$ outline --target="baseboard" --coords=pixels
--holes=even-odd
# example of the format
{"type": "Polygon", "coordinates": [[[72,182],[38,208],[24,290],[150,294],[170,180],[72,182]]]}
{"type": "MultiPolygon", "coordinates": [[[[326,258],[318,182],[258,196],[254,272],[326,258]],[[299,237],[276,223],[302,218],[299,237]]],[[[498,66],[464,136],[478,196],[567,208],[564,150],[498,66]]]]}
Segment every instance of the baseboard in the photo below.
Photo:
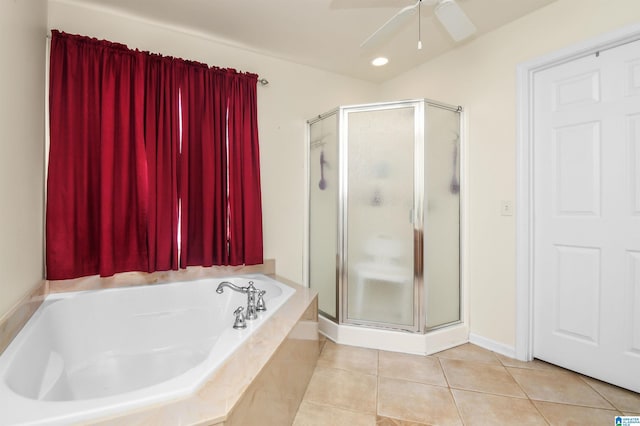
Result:
{"type": "Polygon", "coordinates": [[[504,344],[470,332],[469,337],[469,342],[483,348],[500,354],[512,358],[516,358],[516,354],[515,347],[504,344]]]}

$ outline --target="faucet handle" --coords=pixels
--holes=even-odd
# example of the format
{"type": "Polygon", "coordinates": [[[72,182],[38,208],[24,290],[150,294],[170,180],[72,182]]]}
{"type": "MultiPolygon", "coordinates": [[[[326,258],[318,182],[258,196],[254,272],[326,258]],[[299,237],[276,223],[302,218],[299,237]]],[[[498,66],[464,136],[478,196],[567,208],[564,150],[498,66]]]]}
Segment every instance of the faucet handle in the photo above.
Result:
{"type": "Polygon", "coordinates": [[[243,312],[245,307],[241,306],[240,305],[233,313],[234,316],[235,314],[235,320],[233,326],[234,329],[242,329],[246,328],[246,323],[245,316],[243,312]]]}
{"type": "Polygon", "coordinates": [[[267,310],[265,302],[263,297],[266,292],[266,290],[259,290],[258,294],[258,298],[256,304],[256,310],[259,311],[265,311],[267,310]]]}

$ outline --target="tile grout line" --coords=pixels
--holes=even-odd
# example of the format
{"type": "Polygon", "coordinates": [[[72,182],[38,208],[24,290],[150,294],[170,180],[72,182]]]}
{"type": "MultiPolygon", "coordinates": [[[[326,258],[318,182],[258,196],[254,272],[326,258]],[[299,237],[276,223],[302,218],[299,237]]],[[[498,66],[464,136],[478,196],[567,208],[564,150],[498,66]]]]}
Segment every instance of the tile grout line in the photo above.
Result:
{"type": "Polygon", "coordinates": [[[446,383],[447,384],[447,388],[451,389],[451,385],[448,378],[444,368],[442,364],[441,358],[436,356],[435,358],[437,359],[439,365],[446,383]]]}
{"type": "MultiPolygon", "coordinates": [[[[496,357],[498,364],[481,361],[473,360],[450,358],[443,358],[448,361],[456,361],[471,364],[481,364],[493,367],[502,367],[505,372],[510,376],[513,381],[525,396],[521,397],[506,393],[490,392],[492,391],[473,389],[453,386],[448,383],[448,379],[445,374],[449,388],[462,391],[503,397],[519,399],[526,399],[530,400],[529,396],[511,374],[508,370],[509,367],[506,366],[496,357]]],[[[442,359],[439,356],[438,360],[442,359]]]]}
{"type": "MultiPolygon", "coordinates": [[[[379,374],[379,377],[391,380],[401,381],[409,383],[434,387],[441,388],[451,388],[450,384],[449,384],[445,374],[439,358],[433,357],[437,360],[446,384],[442,385],[443,384],[438,384],[405,377],[400,378],[379,374]]],[[[432,356],[426,355],[427,358],[432,356]]]]}
{"type": "MultiPolygon", "coordinates": [[[[371,414],[364,411],[358,410],[352,408],[339,406],[328,403],[325,403],[307,399],[302,398],[304,399],[301,401],[306,401],[307,403],[323,407],[331,408],[343,411],[345,411],[358,414],[362,414],[366,415],[371,414]]],[[[376,416],[375,413],[374,416],[376,416]]]]}
{"type": "MultiPolygon", "coordinates": [[[[599,391],[586,380],[585,380],[583,375],[576,373],[576,374],[580,380],[599,395],[615,409],[619,414],[619,415],[623,415],[624,411],[620,408],[612,401],[599,391]]],[[[596,380],[598,379],[594,379],[592,380],[596,380]]]]}
{"type": "MultiPolygon", "coordinates": [[[[377,406],[372,414],[365,411],[355,409],[348,407],[335,405],[330,403],[322,402],[307,398],[308,386],[301,402],[306,402],[318,406],[344,411],[357,414],[370,415],[377,419],[377,406]]],[[[342,371],[353,374],[360,374],[364,376],[372,376],[377,378],[377,370],[375,374],[369,374],[358,371],[356,371],[346,368],[340,368],[332,366],[319,366],[317,363],[313,375],[317,372],[318,367],[330,370],[342,371]]],[[[322,355],[330,347],[325,340],[319,355],[319,360],[322,355]]],[[[376,388],[376,400],[377,398],[377,386],[376,388]]]]}
{"type": "Polygon", "coordinates": [[[526,397],[530,404],[540,416],[548,425],[552,425],[550,421],[540,410],[520,383],[513,375],[510,370],[510,368],[518,368],[516,367],[512,367],[508,366],[493,352],[496,358],[507,373],[526,397]]]}
{"type": "Polygon", "coordinates": [[[453,395],[453,390],[450,388],[448,388],[450,394],[457,412],[459,418],[462,425],[464,426],[465,424],[465,422],[460,411],[460,408],[454,394],[453,395]]]}
{"type": "Polygon", "coordinates": [[[538,402],[551,404],[564,406],[578,408],[583,408],[595,410],[606,411],[613,411],[617,412],[622,413],[622,410],[618,410],[615,406],[612,410],[611,408],[598,407],[591,405],[578,404],[574,403],[562,402],[552,400],[534,399],[529,400],[533,402],[538,402]]]}
{"type": "Polygon", "coordinates": [[[436,356],[437,361],[446,383],[448,391],[453,401],[458,417],[460,421],[463,426],[465,425],[465,423],[456,399],[445,371],[440,358],[436,356]]]}
{"type": "Polygon", "coordinates": [[[514,377],[509,368],[518,368],[516,367],[510,367],[504,364],[501,359],[497,358],[503,366],[503,367],[507,372],[512,379],[514,381],[524,394],[529,402],[538,413],[545,422],[549,425],[551,425],[550,421],[539,408],[534,402],[518,380],[514,377]]]}
{"type": "Polygon", "coordinates": [[[515,369],[529,371],[537,371],[537,369],[524,367],[512,366],[508,366],[503,364],[503,365],[507,371],[527,397],[527,398],[549,425],[551,423],[538,407],[535,403],[536,402],[548,403],[558,405],[570,407],[578,407],[592,409],[615,411],[621,414],[624,412],[617,407],[617,406],[591,385],[578,373],[567,369],[564,373],[579,377],[580,381],[587,385],[613,407],[613,409],[609,409],[601,407],[596,407],[588,405],[579,404],[575,404],[551,400],[544,400],[532,399],[530,396],[511,373],[510,369],[515,369]]]}

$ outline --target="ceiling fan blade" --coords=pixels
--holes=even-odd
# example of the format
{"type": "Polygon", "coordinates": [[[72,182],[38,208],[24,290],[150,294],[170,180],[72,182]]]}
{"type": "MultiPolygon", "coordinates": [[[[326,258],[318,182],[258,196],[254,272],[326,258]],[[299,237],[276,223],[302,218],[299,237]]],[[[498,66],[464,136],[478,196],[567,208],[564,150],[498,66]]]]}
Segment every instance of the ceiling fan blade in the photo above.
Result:
{"type": "Polygon", "coordinates": [[[384,24],[366,39],[360,46],[362,48],[372,48],[388,40],[388,38],[406,23],[413,14],[420,3],[420,0],[419,0],[413,5],[407,6],[399,11],[384,24]]]}
{"type": "Polygon", "coordinates": [[[460,41],[470,36],[475,33],[477,29],[459,5],[453,0],[441,0],[437,5],[434,10],[435,15],[447,31],[456,42],[460,41]]]}
{"type": "Polygon", "coordinates": [[[341,9],[384,8],[396,8],[400,7],[404,3],[409,4],[414,1],[402,0],[330,0],[330,9],[341,9]]]}

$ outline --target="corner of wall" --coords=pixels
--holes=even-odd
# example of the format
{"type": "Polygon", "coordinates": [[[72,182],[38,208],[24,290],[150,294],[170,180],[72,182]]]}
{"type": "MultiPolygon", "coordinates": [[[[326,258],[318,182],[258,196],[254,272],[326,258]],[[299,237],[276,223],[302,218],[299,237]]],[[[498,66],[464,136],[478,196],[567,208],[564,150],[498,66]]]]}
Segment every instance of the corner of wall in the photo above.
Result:
{"type": "Polygon", "coordinates": [[[469,342],[476,345],[499,354],[512,358],[516,358],[516,351],[514,347],[479,335],[474,333],[470,333],[469,338],[469,342]]]}
{"type": "Polygon", "coordinates": [[[8,313],[18,302],[26,297],[41,284],[43,277],[43,268],[44,154],[45,61],[48,5],[46,1],[0,1],[0,50],[5,58],[0,64],[0,91],[3,95],[0,101],[0,193],[5,207],[0,214],[0,233],[3,237],[0,246],[0,268],[3,272],[3,284],[0,288],[0,318],[8,313]]]}

